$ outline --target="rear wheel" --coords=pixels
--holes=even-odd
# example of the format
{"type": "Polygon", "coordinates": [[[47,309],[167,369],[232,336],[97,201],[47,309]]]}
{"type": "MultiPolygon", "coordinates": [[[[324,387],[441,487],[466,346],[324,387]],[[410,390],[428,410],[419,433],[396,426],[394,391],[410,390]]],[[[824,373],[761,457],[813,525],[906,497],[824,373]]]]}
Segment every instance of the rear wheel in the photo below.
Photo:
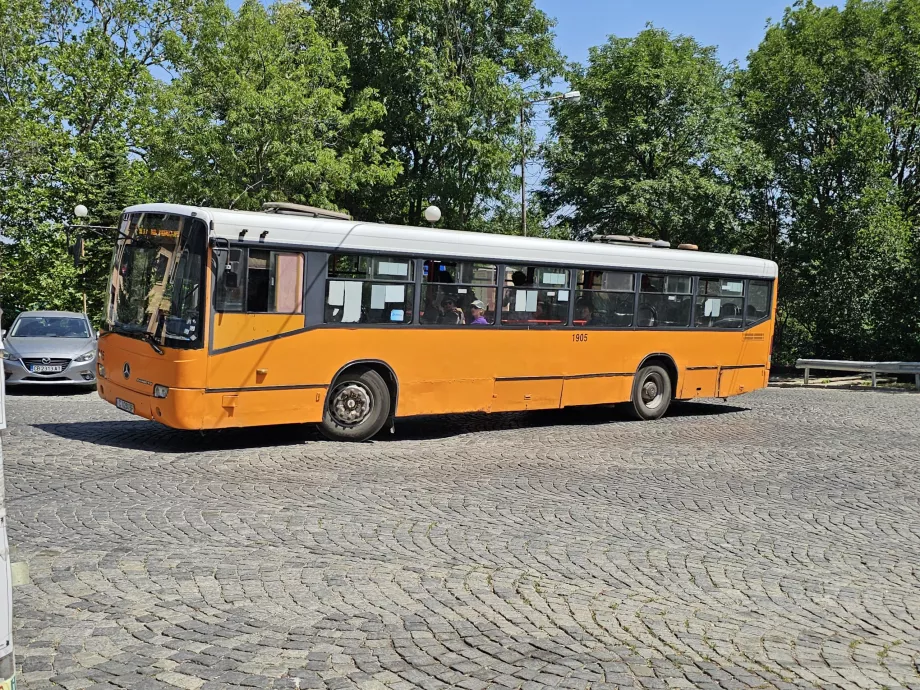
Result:
{"type": "Polygon", "coordinates": [[[665,369],[656,365],[650,365],[640,369],[634,380],[631,405],[633,414],[636,419],[643,420],[657,419],[664,415],[668,408],[671,401],[672,389],[670,377],[665,369]]]}
{"type": "Polygon", "coordinates": [[[331,440],[352,441],[358,442],[368,440],[378,433],[385,423],[390,409],[390,394],[386,383],[378,373],[370,369],[354,369],[345,372],[338,377],[328,393],[322,422],[318,425],[321,433],[331,440]]]}

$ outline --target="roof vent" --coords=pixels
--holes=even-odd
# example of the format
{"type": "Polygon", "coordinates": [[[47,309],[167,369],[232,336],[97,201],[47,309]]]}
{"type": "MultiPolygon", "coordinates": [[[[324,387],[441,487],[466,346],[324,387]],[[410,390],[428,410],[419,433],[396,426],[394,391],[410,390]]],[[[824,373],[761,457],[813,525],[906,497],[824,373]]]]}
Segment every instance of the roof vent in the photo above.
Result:
{"type": "Polygon", "coordinates": [[[698,246],[694,244],[686,243],[682,243],[678,245],[678,249],[695,251],[698,250],[698,246]]]}
{"type": "Polygon", "coordinates": [[[670,248],[670,243],[664,240],[656,240],[652,238],[644,237],[620,235],[594,235],[591,239],[592,241],[604,243],[625,244],[638,245],[654,247],[670,248]]]}
{"type": "Polygon", "coordinates": [[[267,213],[305,215],[317,218],[321,218],[347,220],[353,220],[349,214],[304,205],[285,202],[265,202],[262,206],[262,211],[267,213]]]}

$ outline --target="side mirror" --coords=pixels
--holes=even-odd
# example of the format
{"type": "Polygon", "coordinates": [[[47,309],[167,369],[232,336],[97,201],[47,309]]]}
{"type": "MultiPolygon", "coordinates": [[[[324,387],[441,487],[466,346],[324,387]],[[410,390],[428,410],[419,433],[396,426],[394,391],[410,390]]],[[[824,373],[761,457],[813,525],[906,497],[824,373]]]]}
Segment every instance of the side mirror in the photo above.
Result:
{"type": "Polygon", "coordinates": [[[226,270],[223,275],[225,287],[229,289],[234,289],[238,287],[239,283],[239,278],[237,273],[230,270],[226,270]]]}

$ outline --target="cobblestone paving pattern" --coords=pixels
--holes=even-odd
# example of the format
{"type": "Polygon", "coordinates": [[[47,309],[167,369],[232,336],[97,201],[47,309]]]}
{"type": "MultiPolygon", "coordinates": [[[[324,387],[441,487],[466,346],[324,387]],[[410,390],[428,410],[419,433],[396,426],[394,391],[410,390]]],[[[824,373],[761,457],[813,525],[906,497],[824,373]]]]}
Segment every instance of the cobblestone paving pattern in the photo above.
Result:
{"type": "Polygon", "coordinates": [[[91,395],[10,396],[11,425],[4,438],[13,560],[28,561],[32,582],[14,590],[20,688],[364,688],[524,688],[920,688],[920,396],[908,393],[772,389],[724,403],[687,403],[660,422],[636,423],[609,409],[423,419],[399,423],[396,435],[360,446],[324,442],[310,429],[274,428],[206,434],[175,432],[120,412],[91,395]]]}

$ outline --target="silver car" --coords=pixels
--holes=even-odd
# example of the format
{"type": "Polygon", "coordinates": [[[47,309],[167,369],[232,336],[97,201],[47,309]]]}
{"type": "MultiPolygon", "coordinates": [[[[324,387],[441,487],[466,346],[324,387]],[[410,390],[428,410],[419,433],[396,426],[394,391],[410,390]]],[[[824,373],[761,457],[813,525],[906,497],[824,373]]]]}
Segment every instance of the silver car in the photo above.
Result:
{"type": "Polygon", "coordinates": [[[55,311],[34,311],[20,313],[4,336],[3,363],[7,386],[63,384],[86,386],[96,386],[96,357],[97,345],[96,338],[86,314],[55,311]]]}

